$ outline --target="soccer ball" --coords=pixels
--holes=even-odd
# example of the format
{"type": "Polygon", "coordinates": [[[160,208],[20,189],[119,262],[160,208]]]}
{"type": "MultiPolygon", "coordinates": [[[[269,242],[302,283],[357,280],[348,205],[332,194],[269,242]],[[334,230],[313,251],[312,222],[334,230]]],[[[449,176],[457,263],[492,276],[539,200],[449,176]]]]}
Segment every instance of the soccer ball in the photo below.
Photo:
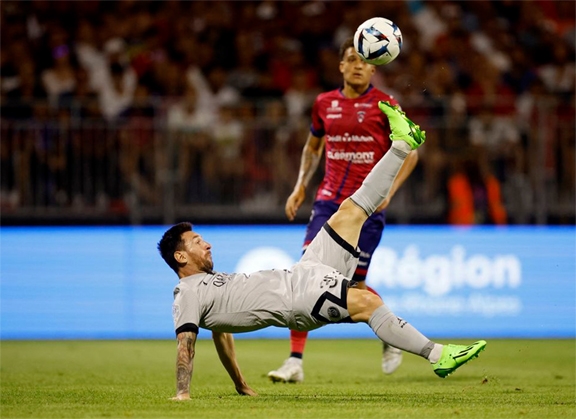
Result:
{"type": "Polygon", "coordinates": [[[396,24],[389,20],[381,17],[376,17],[368,20],[361,24],[356,31],[353,40],[355,49],[362,59],[370,64],[377,65],[384,65],[389,63],[395,59],[399,54],[402,46],[402,35],[400,30],[396,24]]]}

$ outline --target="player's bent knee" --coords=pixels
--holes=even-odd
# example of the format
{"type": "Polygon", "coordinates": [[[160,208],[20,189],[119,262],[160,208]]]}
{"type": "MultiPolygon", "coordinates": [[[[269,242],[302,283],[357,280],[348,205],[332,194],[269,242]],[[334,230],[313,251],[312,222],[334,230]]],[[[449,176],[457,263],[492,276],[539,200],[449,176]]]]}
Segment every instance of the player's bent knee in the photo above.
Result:
{"type": "Polygon", "coordinates": [[[368,322],[374,311],[383,304],[383,301],[376,295],[367,290],[351,288],[348,292],[347,301],[348,309],[351,319],[355,322],[368,322]]]}
{"type": "Polygon", "coordinates": [[[351,222],[352,220],[363,223],[368,217],[365,211],[349,198],[346,198],[342,203],[339,208],[338,212],[344,214],[351,222]]]}

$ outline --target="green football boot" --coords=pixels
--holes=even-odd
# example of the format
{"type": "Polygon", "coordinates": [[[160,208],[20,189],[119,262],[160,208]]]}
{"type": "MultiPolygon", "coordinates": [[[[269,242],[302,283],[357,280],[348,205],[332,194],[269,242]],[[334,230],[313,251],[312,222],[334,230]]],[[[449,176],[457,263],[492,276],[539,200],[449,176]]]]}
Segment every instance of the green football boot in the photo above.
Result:
{"type": "Polygon", "coordinates": [[[474,358],[478,357],[479,353],[485,349],[487,342],[483,340],[480,340],[468,346],[464,345],[452,345],[454,344],[444,345],[441,356],[438,362],[432,364],[434,371],[439,377],[444,378],[451,374],[458,368],[470,360],[474,358]]]}
{"type": "Polygon", "coordinates": [[[425,131],[422,131],[418,125],[417,125],[406,116],[405,112],[401,111],[398,106],[392,106],[389,102],[379,101],[378,106],[381,111],[387,115],[391,130],[390,140],[395,141],[405,141],[411,148],[413,150],[421,146],[425,141],[425,131]]]}

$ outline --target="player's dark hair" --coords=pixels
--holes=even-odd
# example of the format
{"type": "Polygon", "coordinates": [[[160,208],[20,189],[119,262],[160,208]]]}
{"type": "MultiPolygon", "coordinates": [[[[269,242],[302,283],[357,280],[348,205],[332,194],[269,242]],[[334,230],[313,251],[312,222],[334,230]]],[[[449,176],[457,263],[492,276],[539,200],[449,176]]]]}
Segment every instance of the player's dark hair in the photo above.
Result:
{"type": "Polygon", "coordinates": [[[182,222],[173,226],[165,232],[161,239],[157,244],[157,248],[164,261],[178,274],[179,265],[174,256],[175,251],[184,249],[184,241],[182,240],[182,236],[185,232],[192,231],[192,224],[189,222],[182,222]]]}
{"type": "Polygon", "coordinates": [[[349,37],[343,41],[340,47],[339,52],[340,60],[342,61],[348,48],[353,47],[354,45],[353,41],[353,37],[349,37]]]}

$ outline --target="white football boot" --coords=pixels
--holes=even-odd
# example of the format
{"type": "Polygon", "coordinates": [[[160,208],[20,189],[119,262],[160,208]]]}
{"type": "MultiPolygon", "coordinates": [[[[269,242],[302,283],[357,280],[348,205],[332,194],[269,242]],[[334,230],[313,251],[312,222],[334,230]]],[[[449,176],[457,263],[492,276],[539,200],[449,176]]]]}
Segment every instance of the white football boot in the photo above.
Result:
{"type": "Polygon", "coordinates": [[[402,352],[403,351],[385,343],[383,345],[382,369],[385,374],[392,374],[399,367],[402,362],[402,352]]]}
{"type": "Polygon", "coordinates": [[[303,382],[304,378],[304,373],[302,363],[302,359],[291,357],[286,359],[280,368],[276,370],[270,371],[267,376],[272,382],[295,383],[303,382]]]}

